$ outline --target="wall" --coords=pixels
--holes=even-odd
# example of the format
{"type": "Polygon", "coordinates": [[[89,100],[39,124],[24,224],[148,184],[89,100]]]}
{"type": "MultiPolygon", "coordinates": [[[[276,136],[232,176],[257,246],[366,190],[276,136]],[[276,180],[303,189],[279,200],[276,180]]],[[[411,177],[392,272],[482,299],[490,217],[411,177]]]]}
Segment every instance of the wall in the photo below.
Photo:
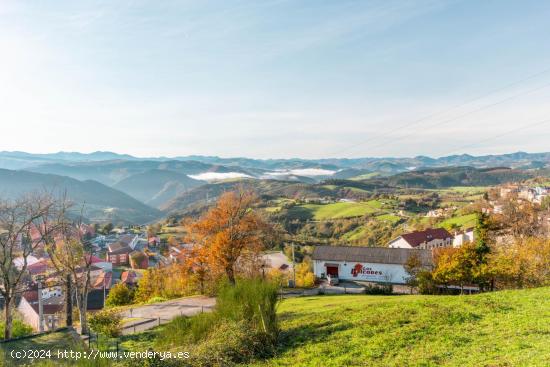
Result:
{"type": "Polygon", "coordinates": [[[38,326],[39,321],[38,319],[38,315],[34,310],[32,306],[28,303],[24,297],[21,297],[21,300],[17,308],[17,309],[21,315],[22,315],[24,320],[28,325],[32,326],[35,331],[38,331],[38,326]]]}
{"type": "Polygon", "coordinates": [[[403,265],[395,264],[365,263],[316,260],[314,262],[314,272],[316,276],[320,278],[326,271],[325,263],[334,264],[338,264],[339,272],[339,278],[343,280],[368,281],[373,282],[388,282],[398,284],[405,284],[408,274],[404,269],[403,265]],[[359,273],[355,271],[359,269],[359,273]]]}

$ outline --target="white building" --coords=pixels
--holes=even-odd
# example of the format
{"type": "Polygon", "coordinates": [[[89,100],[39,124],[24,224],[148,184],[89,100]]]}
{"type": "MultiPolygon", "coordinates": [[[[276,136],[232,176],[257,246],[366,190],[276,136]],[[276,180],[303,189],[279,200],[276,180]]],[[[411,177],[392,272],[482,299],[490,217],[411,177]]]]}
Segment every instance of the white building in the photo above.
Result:
{"type": "Polygon", "coordinates": [[[459,247],[466,243],[470,242],[470,243],[474,241],[474,230],[473,228],[469,228],[465,230],[457,233],[456,233],[453,239],[453,247],[459,247]]]}
{"type": "Polygon", "coordinates": [[[319,278],[323,278],[329,275],[338,277],[343,280],[364,281],[382,283],[405,284],[409,275],[405,270],[404,265],[412,254],[418,255],[423,266],[427,267],[432,266],[432,258],[431,251],[427,250],[406,249],[400,248],[366,247],[338,246],[316,246],[312,255],[313,264],[315,276],[319,278]]]}
{"type": "Polygon", "coordinates": [[[416,249],[430,249],[444,247],[449,247],[452,245],[453,237],[448,231],[442,228],[437,228],[433,229],[428,229],[424,231],[417,231],[404,234],[389,242],[388,247],[393,248],[416,249]]]}

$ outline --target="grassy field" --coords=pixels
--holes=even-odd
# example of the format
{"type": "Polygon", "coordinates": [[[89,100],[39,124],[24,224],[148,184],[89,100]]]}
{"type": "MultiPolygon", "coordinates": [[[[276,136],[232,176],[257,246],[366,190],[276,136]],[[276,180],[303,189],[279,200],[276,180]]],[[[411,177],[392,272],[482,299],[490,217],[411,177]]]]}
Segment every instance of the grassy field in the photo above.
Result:
{"type": "Polygon", "coordinates": [[[371,200],[364,202],[342,202],[327,204],[307,204],[295,206],[289,210],[289,217],[293,218],[321,220],[357,217],[364,216],[362,215],[377,213],[384,214],[383,207],[391,207],[392,202],[382,202],[378,200],[371,200]]]}
{"type": "Polygon", "coordinates": [[[453,224],[454,224],[464,229],[466,228],[473,227],[476,225],[476,215],[475,213],[473,214],[469,214],[461,216],[449,218],[445,220],[438,224],[439,227],[444,227],[442,228],[450,229],[453,224]]]}
{"type": "Polygon", "coordinates": [[[550,287],[529,290],[496,292],[472,296],[375,296],[353,295],[307,297],[284,300],[280,307],[281,342],[278,355],[270,360],[258,362],[255,366],[458,366],[550,366],[550,287]]]}

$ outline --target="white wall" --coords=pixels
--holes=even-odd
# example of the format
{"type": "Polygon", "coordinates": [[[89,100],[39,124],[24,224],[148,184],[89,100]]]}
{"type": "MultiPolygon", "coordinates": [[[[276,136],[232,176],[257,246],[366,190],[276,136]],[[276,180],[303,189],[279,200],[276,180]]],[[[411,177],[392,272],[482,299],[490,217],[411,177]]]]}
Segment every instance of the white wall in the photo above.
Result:
{"type": "Polygon", "coordinates": [[[412,248],[407,241],[400,236],[396,239],[390,242],[388,246],[388,247],[393,248],[412,248]]]}
{"type": "Polygon", "coordinates": [[[325,263],[334,264],[338,264],[338,268],[339,278],[345,280],[367,281],[376,282],[387,282],[399,284],[403,284],[406,283],[406,278],[409,276],[402,265],[394,264],[366,263],[350,262],[332,261],[314,260],[314,272],[317,277],[321,277],[323,274],[326,275],[326,270],[325,263]],[[359,264],[361,265],[361,272],[355,276],[352,274],[352,270],[359,264]]]}

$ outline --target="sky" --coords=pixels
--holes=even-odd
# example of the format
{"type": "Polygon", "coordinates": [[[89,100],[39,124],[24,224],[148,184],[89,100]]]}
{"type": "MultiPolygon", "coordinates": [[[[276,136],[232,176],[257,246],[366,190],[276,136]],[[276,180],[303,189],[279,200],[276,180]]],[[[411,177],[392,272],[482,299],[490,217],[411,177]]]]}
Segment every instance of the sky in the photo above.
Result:
{"type": "Polygon", "coordinates": [[[104,150],[143,156],[219,155],[224,157],[285,158],[443,156],[453,154],[496,154],[520,151],[536,152],[550,151],[550,13],[550,1],[320,1],[205,1],[56,0],[42,1],[0,0],[0,150],[16,150],[36,153],[104,150]]]}

